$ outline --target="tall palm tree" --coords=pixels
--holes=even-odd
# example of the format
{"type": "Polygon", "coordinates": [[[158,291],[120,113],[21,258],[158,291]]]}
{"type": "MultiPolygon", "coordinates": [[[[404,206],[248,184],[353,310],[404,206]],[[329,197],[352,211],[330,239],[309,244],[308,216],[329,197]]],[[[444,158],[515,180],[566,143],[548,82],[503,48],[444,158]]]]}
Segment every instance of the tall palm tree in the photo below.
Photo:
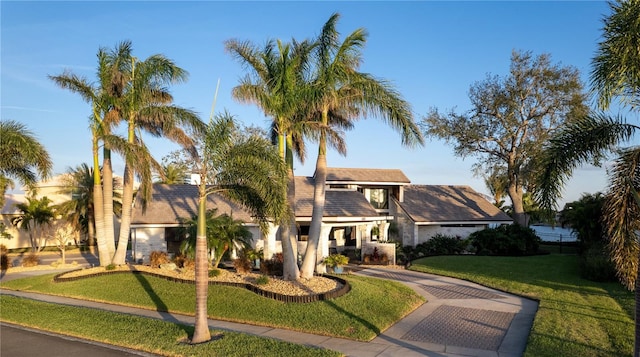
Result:
{"type": "Polygon", "coordinates": [[[69,195],[70,199],[58,205],[58,210],[64,215],[71,226],[78,232],[86,234],[88,246],[93,246],[95,242],[94,207],[93,198],[93,170],[87,163],[83,163],[74,168],[68,168],[65,176],[63,176],[63,187],[57,192],[62,194],[69,195]]]}
{"type": "Polygon", "coordinates": [[[286,202],[284,194],[287,186],[286,167],[279,154],[269,141],[257,136],[244,137],[238,134],[238,128],[233,118],[226,113],[211,119],[205,134],[201,157],[198,214],[195,261],[196,267],[196,306],[195,329],[191,343],[199,343],[207,341],[211,338],[207,322],[208,261],[207,256],[206,203],[208,195],[215,193],[241,204],[249,210],[258,222],[264,235],[269,231],[269,220],[278,225],[286,216],[286,202]]]}
{"type": "MultiPolygon", "coordinates": [[[[619,116],[610,116],[603,112],[590,115],[579,122],[566,127],[549,143],[545,160],[546,166],[540,177],[538,197],[545,208],[553,208],[563,186],[576,167],[595,159],[600,159],[608,152],[614,151],[617,155],[609,175],[609,186],[603,209],[603,221],[610,251],[620,279],[629,289],[635,289],[636,297],[635,356],[640,356],[640,263],[640,249],[638,233],[640,229],[640,201],[637,193],[640,189],[640,145],[616,149],[617,146],[629,140],[640,130],[640,126],[629,123],[619,116]]],[[[592,60],[591,83],[592,90],[597,96],[599,108],[604,112],[615,98],[632,113],[638,114],[640,106],[640,52],[637,47],[640,41],[640,0],[623,0],[609,3],[611,14],[603,20],[603,40],[599,43],[597,53],[592,60]]]]}
{"type": "Polygon", "coordinates": [[[306,252],[300,275],[307,278],[311,277],[318,263],[317,251],[324,209],[327,168],[326,157],[327,144],[335,146],[341,154],[345,152],[344,144],[339,135],[329,135],[339,133],[339,129],[350,128],[353,121],[362,116],[378,117],[402,134],[402,144],[409,146],[423,145],[422,134],[414,121],[410,106],[388,81],[376,78],[370,74],[357,71],[362,63],[362,50],[366,42],[367,32],[361,28],[354,31],[341,42],[336,27],[340,14],[334,13],[325,24],[317,40],[317,46],[315,50],[314,73],[311,83],[312,92],[310,96],[312,115],[320,121],[318,138],[319,146],[316,164],[313,211],[306,252]],[[329,128],[337,129],[332,132],[329,128]]]}
{"type": "Polygon", "coordinates": [[[12,224],[17,227],[27,231],[29,234],[32,251],[35,253],[39,252],[44,246],[44,242],[41,240],[44,233],[44,229],[46,225],[50,225],[56,214],[54,208],[51,204],[53,202],[47,197],[45,196],[39,199],[32,197],[27,197],[27,202],[16,204],[16,208],[22,212],[19,216],[12,219],[12,224]]]}
{"type": "MultiPolygon", "coordinates": [[[[70,72],[65,71],[62,75],[48,77],[61,88],[69,90],[80,95],[85,101],[91,105],[91,114],[89,118],[92,146],[93,186],[94,220],[95,218],[96,238],[100,265],[105,266],[111,264],[112,254],[105,231],[105,223],[104,200],[100,164],[99,149],[101,144],[106,138],[105,132],[104,117],[108,110],[106,95],[104,88],[106,84],[102,86],[92,83],[86,78],[78,76],[70,72]]],[[[107,64],[103,61],[99,61],[98,73],[108,72],[107,64]]]]}
{"type": "Polygon", "coordinates": [[[48,153],[44,147],[39,142],[31,131],[24,125],[18,122],[10,120],[0,120],[0,190],[2,190],[2,197],[0,197],[0,208],[4,203],[4,195],[7,188],[14,186],[12,178],[19,180],[23,185],[32,186],[37,182],[38,178],[45,179],[50,175],[52,167],[52,163],[48,153]]]}
{"type": "Polygon", "coordinates": [[[301,113],[305,113],[304,91],[308,89],[305,77],[308,73],[309,56],[312,46],[308,41],[298,42],[294,40],[291,44],[270,40],[261,48],[249,42],[241,42],[237,40],[225,41],[226,50],[250,71],[232,91],[233,97],[240,102],[254,104],[261,108],[267,116],[272,118],[272,130],[282,161],[286,163],[288,168],[288,183],[286,195],[291,217],[289,223],[281,225],[279,231],[282,243],[284,263],[284,280],[296,280],[299,276],[299,269],[297,263],[297,244],[296,235],[291,233],[295,230],[295,192],[293,166],[293,157],[295,153],[302,163],[305,158],[304,141],[304,128],[299,122],[301,113]]]}
{"type": "Polygon", "coordinates": [[[142,180],[140,192],[147,201],[150,195],[152,165],[155,170],[159,171],[160,166],[150,155],[137,131],[141,129],[152,136],[168,138],[195,153],[195,143],[191,135],[198,136],[204,132],[205,125],[193,111],[172,104],[173,98],[166,88],[168,84],[185,82],[189,74],[169,59],[161,55],[153,55],[140,62],[134,57],[129,58],[129,65],[124,71],[128,79],[120,96],[113,99],[115,109],[120,119],[126,122],[128,148],[124,154],[125,162],[122,213],[118,246],[113,260],[113,264],[123,264],[125,259],[131,220],[133,197],[134,173],[142,180]],[[184,131],[189,129],[191,136],[184,131]]]}

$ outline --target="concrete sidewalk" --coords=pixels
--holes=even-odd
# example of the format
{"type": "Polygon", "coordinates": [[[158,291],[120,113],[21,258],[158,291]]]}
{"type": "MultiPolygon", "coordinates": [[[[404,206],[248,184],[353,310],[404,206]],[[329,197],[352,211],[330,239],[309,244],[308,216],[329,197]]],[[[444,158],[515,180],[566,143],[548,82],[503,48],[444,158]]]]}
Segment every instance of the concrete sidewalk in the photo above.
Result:
{"type": "MultiPolygon", "coordinates": [[[[241,332],[305,345],[325,348],[341,352],[348,356],[366,357],[399,356],[407,357],[416,356],[476,356],[515,357],[522,356],[537,308],[537,302],[498,291],[465,281],[399,269],[377,268],[355,269],[354,274],[398,281],[409,286],[427,299],[426,303],[369,342],[363,342],[297,332],[281,329],[215,320],[209,320],[210,328],[241,332]]],[[[0,293],[67,305],[88,307],[160,319],[181,324],[193,324],[194,317],[68,298],[0,289],[0,293]]]]}

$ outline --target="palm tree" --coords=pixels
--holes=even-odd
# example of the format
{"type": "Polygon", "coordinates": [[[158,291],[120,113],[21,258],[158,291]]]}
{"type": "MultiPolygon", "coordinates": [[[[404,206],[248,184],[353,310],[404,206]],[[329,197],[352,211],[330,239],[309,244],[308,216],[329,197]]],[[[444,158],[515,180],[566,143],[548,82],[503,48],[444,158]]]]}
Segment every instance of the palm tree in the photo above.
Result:
{"type": "Polygon", "coordinates": [[[63,178],[63,187],[58,193],[69,195],[70,199],[58,205],[58,210],[64,215],[71,226],[78,232],[86,234],[87,238],[87,245],[93,246],[95,242],[94,207],[93,198],[93,170],[87,163],[83,163],[75,168],[68,168],[67,173],[63,178]]]}
{"type": "MultiPolygon", "coordinates": [[[[93,189],[94,216],[95,222],[96,236],[100,265],[105,266],[111,264],[112,254],[105,231],[105,223],[104,200],[100,164],[99,151],[100,143],[106,139],[105,131],[104,118],[105,114],[108,110],[106,102],[105,85],[101,87],[92,83],[87,79],[66,71],[62,75],[48,77],[60,87],[71,91],[80,95],[85,101],[91,105],[90,125],[92,145],[93,189]]],[[[101,73],[108,72],[107,64],[100,60],[98,72],[101,73]]]]}
{"type": "Polygon", "coordinates": [[[211,119],[205,134],[200,164],[200,179],[195,261],[196,297],[195,328],[191,343],[207,342],[211,337],[207,322],[208,261],[207,257],[206,200],[210,194],[218,194],[232,201],[240,203],[248,209],[258,222],[263,234],[268,233],[270,220],[277,225],[286,218],[286,202],[284,194],[287,186],[286,167],[279,154],[268,140],[254,135],[246,137],[238,135],[237,125],[232,117],[226,113],[211,119]]]}
{"type": "Polygon", "coordinates": [[[262,48],[248,42],[234,40],[225,41],[226,50],[237,60],[247,67],[250,71],[232,91],[233,97],[240,102],[258,105],[266,115],[272,118],[272,133],[277,144],[281,159],[288,167],[288,183],[286,195],[291,217],[289,222],[280,226],[279,232],[281,237],[284,262],[284,280],[296,280],[299,276],[299,269],[297,263],[297,243],[295,234],[291,234],[295,229],[295,192],[293,166],[293,154],[295,153],[302,163],[306,159],[303,139],[304,128],[299,121],[300,115],[305,113],[304,91],[307,90],[305,77],[308,73],[308,59],[312,46],[308,41],[299,42],[293,41],[291,45],[271,40],[262,48]]]}
{"type": "Polygon", "coordinates": [[[4,196],[7,188],[14,186],[12,178],[17,179],[24,185],[31,187],[37,182],[39,175],[41,179],[45,179],[51,174],[52,163],[48,153],[44,147],[40,144],[32,132],[26,128],[26,126],[18,122],[10,120],[0,120],[0,188],[2,191],[2,196],[0,199],[0,208],[4,203],[4,196]]]}
{"type": "Polygon", "coordinates": [[[185,179],[187,175],[187,170],[185,166],[177,164],[172,162],[164,165],[162,165],[162,170],[157,176],[155,181],[156,183],[171,184],[180,184],[185,183],[185,179]]]}
{"type": "Polygon", "coordinates": [[[379,117],[395,129],[401,132],[403,144],[409,146],[423,145],[422,134],[414,121],[410,106],[392,86],[389,82],[376,78],[370,74],[357,71],[362,61],[362,49],[366,42],[367,32],[361,28],[354,31],[340,42],[336,25],[340,15],[335,13],[326,22],[317,40],[317,47],[315,51],[315,69],[311,84],[312,92],[310,97],[312,116],[319,120],[318,142],[319,146],[316,164],[313,211],[306,252],[300,275],[306,278],[312,277],[318,263],[317,250],[324,209],[326,176],[326,149],[327,143],[337,148],[340,153],[345,153],[344,143],[339,135],[339,129],[350,128],[353,121],[362,116],[379,117]]]}
{"type": "Polygon", "coordinates": [[[123,69],[128,80],[119,96],[114,98],[114,107],[119,119],[127,123],[127,149],[124,153],[125,163],[123,190],[123,205],[118,246],[113,260],[113,264],[123,264],[125,259],[131,220],[133,197],[134,173],[141,179],[140,193],[146,201],[150,199],[152,174],[152,165],[158,172],[160,166],[151,156],[144,145],[141,137],[135,134],[140,129],[153,136],[167,138],[195,153],[195,143],[191,135],[186,134],[185,129],[191,130],[191,134],[197,136],[203,133],[205,125],[193,111],[172,104],[173,98],[166,88],[168,84],[186,81],[188,73],[169,59],[161,55],[153,55],[143,61],[139,61],[134,57],[129,57],[129,65],[123,69]]]}
{"type": "Polygon", "coordinates": [[[40,199],[32,197],[27,197],[27,202],[16,204],[16,208],[20,210],[23,213],[21,215],[12,219],[12,224],[17,227],[27,231],[29,235],[33,253],[39,252],[44,247],[44,243],[41,239],[44,233],[44,229],[46,225],[50,225],[56,215],[53,206],[51,205],[52,201],[47,197],[45,196],[40,199]]]}
{"type": "MultiPolygon", "coordinates": [[[[598,112],[564,128],[549,143],[546,151],[545,168],[539,179],[538,198],[544,208],[553,208],[563,186],[575,168],[584,163],[603,158],[607,152],[613,151],[618,155],[609,174],[609,189],[605,196],[603,211],[604,230],[609,241],[608,246],[619,277],[623,284],[636,292],[635,356],[640,356],[640,281],[640,247],[638,242],[640,227],[640,200],[637,193],[640,189],[640,146],[616,149],[616,146],[628,141],[640,130],[640,126],[628,123],[619,116],[610,116],[603,112],[598,112]]],[[[633,113],[637,113],[640,106],[640,52],[637,47],[640,42],[640,0],[623,0],[609,4],[612,13],[604,19],[603,38],[592,61],[591,82],[592,91],[597,95],[599,108],[604,111],[608,109],[613,99],[617,99],[633,113]]]]}
{"type": "MultiPolygon", "coordinates": [[[[207,210],[206,215],[206,226],[207,244],[211,252],[211,259],[213,262],[213,268],[217,268],[225,253],[232,248],[238,248],[243,249],[251,247],[252,232],[245,226],[243,221],[234,219],[231,215],[225,214],[214,216],[217,210],[207,210]]],[[[188,225],[187,233],[188,237],[181,246],[181,251],[191,256],[195,255],[195,251],[197,232],[197,216],[187,223],[188,225]]]]}

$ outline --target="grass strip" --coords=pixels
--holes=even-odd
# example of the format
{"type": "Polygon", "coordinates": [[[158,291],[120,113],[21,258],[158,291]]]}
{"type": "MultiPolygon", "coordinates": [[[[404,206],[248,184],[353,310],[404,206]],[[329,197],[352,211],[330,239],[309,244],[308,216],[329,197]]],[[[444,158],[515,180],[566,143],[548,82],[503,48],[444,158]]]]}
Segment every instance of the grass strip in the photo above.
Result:
{"type": "Polygon", "coordinates": [[[100,310],[47,303],[17,297],[2,295],[1,300],[0,320],[28,327],[137,350],[165,356],[255,356],[260,355],[325,357],[342,355],[338,352],[304,346],[272,339],[226,331],[212,330],[212,335],[219,337],[208,343],[193,345],[183,343],[193,332],[193,327],[152,319],[100,310]]]}
{"type": "MultiPolygon", "coordinates": [[[[338,298],[310,303],[285,303],[262,297],[242,288],[219,286],[209,286],[208,312],[209,318],[280,328],[316,334],[368,341],[422,304],[425,300],[409,288],[399,283],[385,280],[351,275],[343,276],[348,280],[352,288],[348,294],[338,298]]],[[[171,282],[160,278],[138,274],[121,274],[107,275],[70,282],[54,283],[52,274],[9,281],[2,284],[2,288],[43,293],[118,304],[154,310],[193,315],[195,304],[195,285],[171,282]]]]}
{"type": "Polygon", "coordinates": [[[619,357],[632,355],[634,340],[634,295],[618,283],[599,283],[580,278],[578,257],[573,255],[559,255],[553,254],[543,256],[521,257],[455,256],[447,256],[424,258],[413,262],[411,269],[419,271],[469,280],[490,287],[539,300],[540,303],[528,341],[525,356],[537,357],[550,356],[612,356],[619,357]]]}

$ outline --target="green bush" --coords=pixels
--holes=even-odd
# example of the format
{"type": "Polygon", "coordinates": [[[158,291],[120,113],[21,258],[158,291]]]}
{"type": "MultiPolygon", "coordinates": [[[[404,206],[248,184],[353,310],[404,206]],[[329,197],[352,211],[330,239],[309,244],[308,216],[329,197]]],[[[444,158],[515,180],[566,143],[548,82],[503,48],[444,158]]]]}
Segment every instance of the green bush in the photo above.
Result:
{"type": "Polygon", "coordinates": [[[415,249],[419,255],[423,256],[444,255],[453,255],[462,253],[466,249],[467,241],[462,239],[459,237],[449,236],[441,234],[436,234],[427,241],[417,245],[415,249]]]}
{"type": "Polygon", "coordinates": [[[602,244],[594,244],[586,251],[581,254],[580,259],[580,275],[585,279],[598,282],[610,282],[617,281],[615,267],[602,244]]]}
{"type": "Polygon", "coordinates": [[[268,284],[270,280],[268,276],[264,275],[260,275],[262,276],[257,277],[255,281],[256,285],[264,285],[268,284]]]}
{"type": "Polygon", "coordinates": [[[219,269],[212,269],[208,271],[208,277],[213,278],[213,277],[217,277],[221,274],[221,270],[219,269]]]}
{"type": "Polygon", "coordinates": [[[105,270],[109,271],[114,270],[116,269],[116,265],[112,263],[113,264],[110,264],[106,266],[105,265],[105,270]]]}
{"type": "Polygon", "coordinates": [[[541,240],[532,229],[516,224],[500,226],[496,228],[490,228],[472,233],[469,237],[469,241],[474,248],[477,255],[491,255],[514,256],[537,254],[541,240]]]}

